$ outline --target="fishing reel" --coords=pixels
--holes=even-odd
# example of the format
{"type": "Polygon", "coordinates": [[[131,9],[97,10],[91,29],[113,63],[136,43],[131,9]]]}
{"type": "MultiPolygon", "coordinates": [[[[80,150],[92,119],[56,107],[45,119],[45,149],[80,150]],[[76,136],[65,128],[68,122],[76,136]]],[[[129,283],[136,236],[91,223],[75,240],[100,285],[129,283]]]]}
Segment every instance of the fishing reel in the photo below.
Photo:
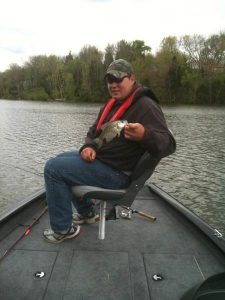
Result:
{"type": "Polygon", "coordinates": [[[121,218],[131,220],[132,211],[128,209],[123,209],[122,211],[121,209],[120,216],[121,218]]]}

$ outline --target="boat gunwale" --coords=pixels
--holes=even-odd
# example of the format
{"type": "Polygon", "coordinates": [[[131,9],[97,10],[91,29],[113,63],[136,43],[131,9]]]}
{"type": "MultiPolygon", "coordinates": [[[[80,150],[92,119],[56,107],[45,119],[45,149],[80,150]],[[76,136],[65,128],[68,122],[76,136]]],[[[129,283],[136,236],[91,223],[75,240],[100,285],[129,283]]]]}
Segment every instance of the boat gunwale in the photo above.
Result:
{"type": "Polygon", "coordinates": [[[14,215],[17,214],[25,208],[29,206],[35,202],[37,200],[41,198],[45,195],[45,188],[42,188],[20,200],[19,199],[17,204],[12,206],[8,209],[2,213],[0,215],[0,226],[3,222],[4,223],[14,215]]]}
{"type": "Polygon", "coordinates": [[[218,231],[207,223],[199,216],[186,207],[176,199],[160,188],[156,185],[152,183],[146,183],[146,186],[154,193],[169,204],[178,211],[201,231],[218,247],[222,250],[223,254],[225,254],[225,239],[222,233],[220,237],[216,236],[216,234],[220,231],[218,231]]]}

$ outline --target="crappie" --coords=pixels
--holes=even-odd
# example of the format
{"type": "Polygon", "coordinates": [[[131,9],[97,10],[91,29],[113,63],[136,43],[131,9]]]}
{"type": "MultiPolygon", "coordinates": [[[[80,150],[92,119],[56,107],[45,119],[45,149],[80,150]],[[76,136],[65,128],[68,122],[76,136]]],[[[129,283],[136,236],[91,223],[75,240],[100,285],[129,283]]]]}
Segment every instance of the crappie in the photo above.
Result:
{"type": "Polygon", "coordinates": [[[102,126],[102,131],[100,135],[96,138],[95,137],[94,141],[98,146],[100,148],[104,142],[108,143],[116,137],[120,136],[121,132],[125,125],[126,125],[129,123],[125,120],[120,120],[116,121],[107,123],[102,126]]]}

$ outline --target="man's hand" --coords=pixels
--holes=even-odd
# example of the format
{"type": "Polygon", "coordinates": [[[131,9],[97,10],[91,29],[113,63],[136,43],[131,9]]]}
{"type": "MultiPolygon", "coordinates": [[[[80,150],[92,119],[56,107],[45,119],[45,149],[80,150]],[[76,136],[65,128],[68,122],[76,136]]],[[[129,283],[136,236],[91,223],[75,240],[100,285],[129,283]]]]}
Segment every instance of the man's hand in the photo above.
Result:
{"type": "Polygon", "coordinates": [[[86,147],[88,148],[84,148],[81,152],[81,155],[82,159],[86,160],[84,161],[93,162],[95,160],[96,156],[96,152],[93,148],[89,147],[86,147]]]}
{"type": "Polygon", "coordinates": [[[124,137],[131,140],[136,141],[141,141],[143,139],[145,131],[145,129],[142,124],[138,123],[130,123],[124,127],[124,137]]]}

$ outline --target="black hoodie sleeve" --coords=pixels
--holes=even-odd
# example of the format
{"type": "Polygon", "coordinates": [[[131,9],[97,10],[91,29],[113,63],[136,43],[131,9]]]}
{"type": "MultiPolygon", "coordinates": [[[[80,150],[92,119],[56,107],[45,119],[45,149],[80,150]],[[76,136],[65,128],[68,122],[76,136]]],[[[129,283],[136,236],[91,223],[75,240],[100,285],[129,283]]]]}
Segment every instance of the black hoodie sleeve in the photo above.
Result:
{"type": "Polygon", "coordinates": [[[154,101],[148,98],[144,97],[142,101],[146,103],[141,107],[146,111],[142,115],[140,123],[144,126],[145,130],[144,137],[140,143],[143,148],[154,156],[162,158],[167,156],[175,152],[176,148],[176,142],[171,131],[168,129],[164,115],[159,105],[154,101]]]}

